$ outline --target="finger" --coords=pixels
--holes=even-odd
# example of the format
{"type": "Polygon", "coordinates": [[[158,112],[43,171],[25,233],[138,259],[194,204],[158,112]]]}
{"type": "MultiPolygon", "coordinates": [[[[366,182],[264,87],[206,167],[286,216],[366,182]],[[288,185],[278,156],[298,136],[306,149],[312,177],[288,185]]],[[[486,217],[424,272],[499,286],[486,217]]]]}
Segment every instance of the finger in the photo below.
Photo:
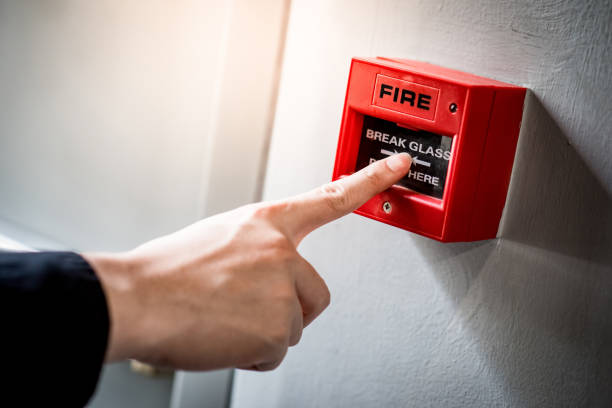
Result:
{"type": "Polygon", "coordinates": [[[302,308],[303,320],[303,327],[305,327],[321,314],[325,308],[330,304],[330,293],[328,288],[324,281],[308,261],[301,257],[301,267],[297,268],[295,275],[296,279],[296,287],[299,300],[302,308]]]}
{"type": "Polygon", "coordinates": [[[283,360],[276,360],[278,361],[264,362],[247,366],[239,366],[235,368],[246,370],[263,372],[261,371],[269,371],[274,369],[279,366],[282,361],[283,360]]]}
{"type": "Polygon", "coordinates": [[[406,153],[401,153],[373,163],[357,172],[351,175],[327,184],[309,192],[280,201],[285,207],[282,219],[282,226],[287,234],[296,245],[309,233],[319,227],[351,212],[363,205],[372,197],[390,187],[406,175],[413,159],[406,153]]]}
{"type": "Polygon", "coordinates": [[[290,328],[289,346],[293,346],[297,344],[300,340],[302,335],[302,331],[304,327],[303,320],[303,307],[299,299],[299,293],[295,302],[294,310],[290,328]]]}

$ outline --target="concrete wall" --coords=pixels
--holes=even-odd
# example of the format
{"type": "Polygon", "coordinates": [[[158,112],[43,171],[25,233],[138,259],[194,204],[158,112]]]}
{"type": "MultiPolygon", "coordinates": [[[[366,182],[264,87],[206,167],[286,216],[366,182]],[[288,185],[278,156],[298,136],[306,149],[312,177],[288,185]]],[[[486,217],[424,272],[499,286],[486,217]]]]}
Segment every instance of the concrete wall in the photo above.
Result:
{"type": "Polygon", "coordinates": [[[326,280],[333,295],[330,308],[306,330],[300,344],[290,351],[284,363],[270,374],[239,372],[234,382],[233,408],[260,407],[605,407],[612,405],[612,148],[612,78],[609,50],[612,46],[612,6],[607,1],[413,1],[297,0],[292,3],[278,105],[263,198],[272,199],[303,191],[330,180],[351,56],[379,55],[419,59],[530,87],[500,239],[473,243],[443,244],[352,214],[311,234],[299,248],[326,280]]]}

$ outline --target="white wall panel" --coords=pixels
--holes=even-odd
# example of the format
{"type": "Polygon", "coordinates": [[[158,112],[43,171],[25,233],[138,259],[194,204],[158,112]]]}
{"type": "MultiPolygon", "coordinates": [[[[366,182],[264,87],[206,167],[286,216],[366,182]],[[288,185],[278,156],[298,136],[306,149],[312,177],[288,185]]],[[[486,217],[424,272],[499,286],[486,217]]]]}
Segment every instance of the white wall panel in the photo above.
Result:
{"type": "MultiPolygon", "coordinates": [[[[288,7],[287,0],[163,1],[0,1],[0,234],[39,249],[124,250],[164,233],[171,232],[202,217],[258,199],[261,195],[262,177],[274,109],[288,7]]],[[[170,377],[143,380],[123,366],[106,368],[98,396],[91,402],[92,406],[157,406],[169,402],[170,377]]],[[[171,402],[174,408],[226,406],[231,378],[231,370],[201,374],[178,373],[171,402]]]]}
{"type": "Polygon", "coordinates": [[[25,1],[4,1],[0,3],[0,218],[52,237],[69,247],[80,249],[126,249],[144,240],[178,228],[202,216],[203,199],[201,190],[208,171],[203,162],[209,147],[218,84],[226,48],[225,38],[230,18],[230,2],[204,1],[163,2],[159,1],[109,1],[89,2],[57,0],[47,2],[25,1]]]}

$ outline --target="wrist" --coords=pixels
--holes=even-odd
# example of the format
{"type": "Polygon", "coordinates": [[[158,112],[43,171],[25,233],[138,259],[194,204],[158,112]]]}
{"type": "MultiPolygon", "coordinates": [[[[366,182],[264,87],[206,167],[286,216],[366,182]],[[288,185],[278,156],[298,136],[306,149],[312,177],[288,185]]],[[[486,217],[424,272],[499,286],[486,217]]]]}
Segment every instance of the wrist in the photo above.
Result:
{"type": "Polygon", "coordinates": [[[108,363],[134,357],[135,351],[134,345],[138,343],[138,325],[140,318],[138,310],[138,300],[135,292],[137,272],[136,262],[126,253],[84,253],[83,257],[93,268],[100,282],[105,295],[110,321],[107,350],[105,359],[108,363]]]}

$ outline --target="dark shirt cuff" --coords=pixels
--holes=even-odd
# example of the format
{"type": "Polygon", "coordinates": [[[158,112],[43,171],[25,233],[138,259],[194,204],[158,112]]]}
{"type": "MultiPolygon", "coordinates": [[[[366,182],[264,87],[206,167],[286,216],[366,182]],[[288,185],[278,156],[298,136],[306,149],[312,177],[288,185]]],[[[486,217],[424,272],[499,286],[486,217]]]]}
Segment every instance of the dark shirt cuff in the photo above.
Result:
{"type": "Polygon", "coordinates": [[[4,381],[0,398],[10,401],[14,396],[21,406],[46,406],[83,407],[95,391],[106,352],[110,323],[106,300],[100,283],[92,268],[79,254],[68,252],[42,252],[38,253],[0,253],[0,309],[2,370],[8,375],[8,382],[4,381]]]}

